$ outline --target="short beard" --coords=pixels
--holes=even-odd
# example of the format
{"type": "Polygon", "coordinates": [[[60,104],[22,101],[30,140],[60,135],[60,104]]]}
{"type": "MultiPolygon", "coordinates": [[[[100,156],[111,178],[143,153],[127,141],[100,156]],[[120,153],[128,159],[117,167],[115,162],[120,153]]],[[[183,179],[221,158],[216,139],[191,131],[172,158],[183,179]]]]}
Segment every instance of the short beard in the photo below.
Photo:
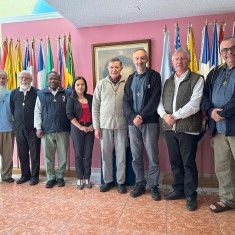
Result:
{"type": "Polygon", "coordinates": [[[0,96],[3,97],[5,96],[6,92],[7,91],[6,86],[0,86],[0,96]]]}
{"type": "Polygon", "coordinates": [[[25,91],[31,86],[28,84],[21,84],[20,87],[23,91],[25,91]]]}

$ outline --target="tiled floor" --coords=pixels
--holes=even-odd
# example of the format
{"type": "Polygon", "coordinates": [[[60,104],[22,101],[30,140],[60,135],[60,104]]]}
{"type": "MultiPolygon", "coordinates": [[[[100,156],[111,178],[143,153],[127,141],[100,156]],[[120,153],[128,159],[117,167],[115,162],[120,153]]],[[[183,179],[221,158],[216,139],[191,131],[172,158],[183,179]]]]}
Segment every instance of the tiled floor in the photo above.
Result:
{"type": "MultiPolygon", "coordinates": [[[[0,182],[0,234],[15,235],[22,234],[49,235],[58,234],[62,235],[73,234],[87,234],[91,235],[96,234],[118,234],[123,235],[136,234],[143,235],[147,234],[158,235],[156,234],[187,235],[191,234],[210,235],[216,234],[230,235],[235,234],[235,210],[228,211],[220,214],[211,213],[208,208],[211,201],[219,199],[216,195],[217,189],[199,189],[198,202],[198,210],[193,212],[188,212],[185,207],[185,200],[169,201],[162,200],[158,202],[152,200],[149,192],[138,198],[132,198],[128,194],[120,195],[114,188],[109,192],[103,193],[99,192],[99,176],[93,175],[92,180],[96,185],[91,189],[84,189],[80,191],[75,187],[76,179],[72,178],[66,178],[66,186],[62,188],[55,187],[52,189],[45,189],[46,178],[42,177],[39,184],[35,186],[29,186],[28,183],[21,185],[11,184],[0,182]]],[[[168,192],[170,187],[165,185],[160,185],[160,189],[162,193],[168,192]]],[[[20,176],[13,176],[17,178],[20,176]]]]}

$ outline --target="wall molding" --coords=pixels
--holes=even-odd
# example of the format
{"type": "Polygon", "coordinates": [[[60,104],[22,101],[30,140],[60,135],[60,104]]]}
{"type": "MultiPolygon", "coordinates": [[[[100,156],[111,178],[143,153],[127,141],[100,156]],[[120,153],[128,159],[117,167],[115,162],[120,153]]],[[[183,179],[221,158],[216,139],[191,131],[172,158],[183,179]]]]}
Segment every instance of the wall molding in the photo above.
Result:
{"type": "Polygon", "coordinates": [[[44,20],[60,18],[63,18],[63,16],[57,12],[54,12],[50,13],[45,13],[29,15],[25,16],[9,17],[1,17],[0,20],[0,24],[9,23],[23,22],[28,21],[44,20]]]}

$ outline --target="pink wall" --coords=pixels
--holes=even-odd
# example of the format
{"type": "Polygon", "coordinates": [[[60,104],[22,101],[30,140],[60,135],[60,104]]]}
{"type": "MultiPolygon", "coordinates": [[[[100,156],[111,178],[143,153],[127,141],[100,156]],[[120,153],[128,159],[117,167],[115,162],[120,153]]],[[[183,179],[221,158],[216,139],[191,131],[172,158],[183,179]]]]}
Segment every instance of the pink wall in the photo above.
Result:
{"type": "MultiPolygon", "coordinates": [[[[2,37],[12,37],[15,43],[18,38],[21,40],[22,50],[24,46],[23,40],[27,38],[31,39],[33,36],[37,39],[43,38],[45,54],[46,56],[46,36],[50,36],[54,58],[55,60],[56,50],[56,39],[58,35],[62,36],[70,32],[72,37],[72,47],[75,67],[76,75],[82,75],[87,79],[89,87],[89,92],[93,92],[92,58],[91,44],[137,40],[146,39],[151,39],[151,67],[159,72],[161,66],[161,62],[163,41],[163,31],[164,25],[167,25],[170,35],[171,50],[173,50],[174,34],[174,24],[178,22],[180,29],[181,46],[186,46],[186,38],[188,21],[192,24],[194,33],[195,43],[195,50],[197,58],[199,59],[200,53],[202,29],[207,18],[209,25],[209,33],[210,43],[212,39],[213,23],[216,18],[219,23],[223,20],[226,21],[225,36],[231,36],[232,32],[232,23],[235,13],[229,13],[227,14],[223,14],[204,16],[180,18],[137,23],[133,23],[121,25],[115,25],[77,29],[64,19],[45,20],[28,22],[2,24],[2,37]]],[[[210,162],[211,156],[211,150],[209,146],[209,137],[206,137],[200,145],[198,149],[198,162],[199,170],[207,174],[211,172],[210,162]],[[205,167],[201,168],[201,156],[203,156],[205,167]]],[[[166,172],[170,171],[166,147],[162,138],[161,137],[159,142],[160,152],[160,163],[162,171],[166,172]]],[[[93,153],[93,167],[100,167],[99,146],[98,141],[95,145],[93,153]]],[[[36,57],[37,57],[39,42],[36,48],[36,57]]],[[[71,165],[73,166],[73,156],[71,156],[71,165]]]]}

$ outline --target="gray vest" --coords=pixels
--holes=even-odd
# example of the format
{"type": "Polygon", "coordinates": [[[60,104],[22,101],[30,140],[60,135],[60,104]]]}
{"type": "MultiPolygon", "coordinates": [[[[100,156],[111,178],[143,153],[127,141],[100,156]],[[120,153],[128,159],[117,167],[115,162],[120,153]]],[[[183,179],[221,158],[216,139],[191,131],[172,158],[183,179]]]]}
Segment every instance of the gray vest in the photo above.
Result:
{"type": "MultiPolygon", "coordinates": [[[[181,108],[188,103],[192,95],[195,84],[196,84],[201,76],[201,75],[189,71],[189,72],[185,79],[180,83],[176,99],[176,110],[180,109],[181,108]]],[[[174,129],[178,132],[189,132],[196,133],[201,132],[202,126],[202,115],[201,111],[200,111],[195,114],[187,118],[177,120],[176,125],[176,129],[174,129]]],[[[173,102],[175,86],[174,78],[174,74],[172,74],[169,79],[167,79],[164,86],[162,98],[164,107],[167,114],[172,114],[173,112],[173,102]]],[[[163,119],[162,122],[162,126],[163,130],[171,130],[173,126],[169,126],[163,119]]]]}

